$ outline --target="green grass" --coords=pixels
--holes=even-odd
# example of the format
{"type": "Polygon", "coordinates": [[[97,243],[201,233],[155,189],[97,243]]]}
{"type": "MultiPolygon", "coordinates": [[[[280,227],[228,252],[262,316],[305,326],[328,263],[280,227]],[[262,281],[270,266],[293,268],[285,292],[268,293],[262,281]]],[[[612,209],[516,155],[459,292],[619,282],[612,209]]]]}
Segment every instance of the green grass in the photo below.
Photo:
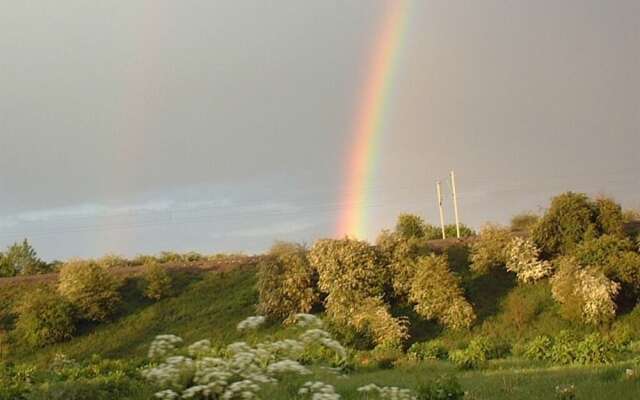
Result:
{"type": "MultiPolygon", "coordinates": [[[[157,334],[171,333],[183,337],[187,344],[205,338],[221,344],[244,339],[236,330],[237,323],[248,316],[254,315],[257,296],[255,289],[255,272],[251,265],[228,272],[213,272],[200,275],[178,274],[175,296],[156,302],[143,299],[140,279],[130,278],[123,287],[123,306],[113,322],[96,325],[83,325],[80,336],[68,342],[35,350],[16,345],[5,361],[33,364],[45,369],[57,352],[78,360],[86,360],[96,353],[105,358],[126,359],[134,363],[143,361],[150,343],[157,334]]],[[[321,379],[333,384],[345,399],[361,399],[356,387],[371,383],[416,389],[420,384],[444,374],[452,374],[456,376],[470,399],[555,399],[555,386],[562,384],[575,384],[578,400],[599,400],[609,398],[619,400],[640,398],[640,382],[623,381],[624,370],[628,365],[623,362],[603,367],[555,367],[544,364],[510,358],[489,362],[483,370],[461,372],[448,362],[403,363],[394,369],[358,368],[347,380],[320,371],[316,377],[293,378],[276,387],[265,387],[263,397],[275,400],[293,398],[301,384],[310,379],[321,379]]],[[[426,340],[438,336],[452,346],[461,346],[476,335],[493,332],[515,341],[521,335],[510,320],[504,304],[509,297],[516,296],[531,304],[535,311],[525,323],[527,334],[551,332],[571,325],[558,316],[554,303],[549,301],[549,289],[546,283],[517,288],[509,274],[497,274],[486,277],[475,277],[465,270],[464,255],[456,254],[457,260],[453,262],[462,278],[467,294],[478,310],[480,322],[471,332],[457,333],[442,330],[434,323],[420,320],[405,308],[394,308],[394,313],[411,315],[413,339],[426,340]]],[[[0,296],[0,303],[8,308],[26,288],[20,287],[4,291],[0,296]]],[[[277,324],[263,327],[256,336],[262,339],[287,335],[277,324]]],[[[635,328],[639,319],[635,312],[620,319],[635,328]]],[[[145,396],[134,393],[121,398],[141,399],[149,396],[145,388],[145,396]]],[[[7,329],[12,322],[6,315],[0,322],[7,329]]]]}

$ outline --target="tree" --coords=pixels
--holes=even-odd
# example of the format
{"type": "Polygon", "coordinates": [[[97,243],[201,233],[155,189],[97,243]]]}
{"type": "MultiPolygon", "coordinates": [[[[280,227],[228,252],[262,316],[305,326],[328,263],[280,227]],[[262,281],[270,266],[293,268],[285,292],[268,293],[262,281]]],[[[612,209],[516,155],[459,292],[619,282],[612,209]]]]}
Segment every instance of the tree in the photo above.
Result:
{"type": "Polygon", "coordinates": [[[295,243],[277,242],[270,250],[264,260],[260,262],[257,269],[259,301],[258,309],[260,313],[273,317],[287,320],[299,313],[308,313],[319,301],[319,294],[316,289],[317,281],[317,273],[310,264],[307,255],[307,251],[304,246],[295,243]]]}
{"type": "Polygon", "coordinates": [[[538,215],[531,213],[522,213],[514,216],[511,220],[511,224],[510,226],[512,231],[524,231],[528,232],[532,230],[538,222],[540,218],[538,215]]]}
{"type": "Polygon", "coordinates": [[[389,345],[401,343],[406,337],[406,320],[392,317],[384,300],[385,289],[390,281],[390,272],[379,249],[363,241],[345,238],[340,240],[324,239],[317,241],[309,252],[309,259],[318,272],[318,285],[321,291],[327,294],[324,304],[326,312],[330,319],[339,325],[353,328],[362,333],[370,333],[377,345],[389,345]]]}
{"type": "Polygon", "coordinates": [[[548,276],[552,274],[553,270],[552,264],[548,261],[539,259],[539,250],[531,240],[516,237],[511,240],[507,250],[508,259],[507,257],[506,270],[516,273],[517,278],[520,283],[531,283],[548,276]]]}
{"type": "Polygon", "coordinates": [[[510,230],[506,228],[496,225],[488,224],[482,228],[480,234],[471,246],[471,270],[477,273],[485,274],[497,268],[504,266],[507,261],[507,249],[512,237],[510,230]]]}
{"type": "Polygon", "coordinates": [[[616,305],[614,300],[620,289],[620,285],[608,279],[600,267],[592,266],[580,266],[574,257],[562,257],[556,261],[556,268],[557,272],[551,279],[552,294],[555,300],[561,304],[561,314],[568,319],[592,325],[601,325],[612,321],[616,313],[616,305]]]}
{"type": "Polygon", "coordinates": [[[583,240],[598,236],[598,228],[596,223],[597,213],[597,208],[585,194],[567,192],[552,199],[551,205],[542,218],[532,231],[532,238],[546,257],[552,257],[561,254],[567,254],[575,248],[583,240]]]}
{"type": "Polygon", "coordinates": [[[624,215],[622,211],[622,207],[612,199],[604,197],[596,198],[595,204],[597,209],[597,223],[602,234],[624,236],[624,215]]]}
{"type": "Polygon", "coordinates": [[[66,263],[60,270],[58,293],[77,307],[84,318],[95,321],[103,321],[112,316],[121,300],[118,290],[121,283],[105,269],[93,261],[74,260],[66,263]]]}
{"type": "Polygon", "coordinates": [[[426,225],[423,219],[419,216],[415,214],[404,213],[399,215],[396,224],[395,231],[400,237],[404,239],[413,238],[424,238],[427,232],[426,225]]]}
{"type": "Polygon", "coordinates": [[[29,275],[50,272],[47,264],[37,257],[37,254],[35,250],[29,243],[27,239],[25,239],[19,243],[15,243],[9,247],[2,258],[0,270],[3,275],[10,276],[21,274],[22,275],[29,275]]]}
{"type": "Polygon", "coordinates": [[[458,278],[452,273],[444,256],[429,255],[431,256],[419,258],[416,268],[416,274],[412,284],[409,296],[410,301],[414,303],[416,312],[423,317],[429,319],[436,319],[446,326],[452,329],[461,329],[470,327],[477,318],[472,307],[465,298],[458,278]]]}

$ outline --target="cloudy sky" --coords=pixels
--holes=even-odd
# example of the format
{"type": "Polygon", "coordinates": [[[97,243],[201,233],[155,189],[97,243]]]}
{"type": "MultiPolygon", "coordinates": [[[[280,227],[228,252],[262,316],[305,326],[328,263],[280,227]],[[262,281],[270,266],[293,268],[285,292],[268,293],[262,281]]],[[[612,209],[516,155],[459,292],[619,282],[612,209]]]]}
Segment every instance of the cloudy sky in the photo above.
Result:
{"type": "MultiPolygon", "coordinates": [[[[0,7],[0,248],[27,236],[45,259],[100,255],[109,252],[131,255],[165,250],[232,251],[260,252],[276,239],[309,241],[332,234],[342,206],[340,202],[351,133],[370,54],[390,0],[256,1],[139,0],[94,2],[45,0],[4,2],[0,7]]],[[[434,182],[456,169],[462,221],[476,228],[486,221],[507,222],[512,213],[543,208],[551,195],[568,189],[612,195],[629,207],[640,206],[639,152],[640,148],[640,3],[636,0],[491,1],[412,0],[392,85],[381,152],[366,208],[371,218],[371,237],[403,211],[417,212],[437,222],[434,182]]]]}

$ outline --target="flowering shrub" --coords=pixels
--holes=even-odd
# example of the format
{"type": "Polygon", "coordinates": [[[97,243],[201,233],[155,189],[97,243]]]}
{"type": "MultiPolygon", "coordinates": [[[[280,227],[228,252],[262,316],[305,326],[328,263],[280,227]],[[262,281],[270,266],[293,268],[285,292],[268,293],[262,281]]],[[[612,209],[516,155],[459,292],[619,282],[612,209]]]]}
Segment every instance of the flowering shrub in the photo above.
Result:
{"type": "Polygon", "coordinates": [[[259,312],[272,317],[283,319],[287,319],[298,313],[305,313],[311,311],[312,307],[319,302],[319,295],[316,289],[317,279],[317,274],[308,261],[305,248],[299,244],[278,243],[272,247],[266,259],[258,265],[258,281],[257,285],[260,301],[258,308],[259,312]]]}
{"type": "Polygon", "coordinates": [[[418,314],[428,319],[436,319],[448,328],[455,329],[461,329],[470,327],[476,319],[472,306],[465,299],[457,277],[450,270],[446,258],[442,256],[431,255],[420,259],[417,266],[417,272],[411,287],[409,298],[415,305],[415,309],[418,314]]]}
{"type": "Polygon", "coordinates": [[[614,299],[620,288],[619,284],[608,279],[599,267],[580,267],[573,258],[563,258],[558,261],[558,272],[551,279],[553,298],[561,304],[561,310],[564,316],[570,319],[582,321],[587,324],[598,325],[611,321],[615,317],[616,307],[614,299]]]}
{"type": "Polygon", "coordinates": [[[517,278],[520,283],[531,283],[543,278],[551,275],[553,271],[552,264],[548,261],[543,261],[539,259],[540,251],[531,240],[515,237],[511,241],[507,247],[507,257],[506,268],[508,271],[516,273],[517,278]]]}
{"type": "Polygon", "coordinates": [[[121,299],[118,290],[120,282],[103,268],[94,262],[77,260],[66,263],[61,269],[59,278],[58,291],[61,295],[78,308],[84,318],[96,321],[102,321],[107,319],[113,314],[121,299]]]}
{"type": "MultiPolygon", "coordinates": [[[[318,327],[322,325],[315,317],[308,315],[300,315],[300,327],[312,327],[301,334],[298,339],[289,339],[273,342],[265,342],[252,346],[244,342],[237,342],[230,345],[220,354],[212,350],[208,342],[201,341],[189,346],[189,355],[177,355],[177,346],[183,343],[181,339],[172,335],[161,335],[152,343],[149,353],[150,357],[156,358],[161,355],[165,360],[157,365],[152,365],[143,371],[144,377],[159,386],[161,390],[156,393],[156,397],[162,399],[189,398],[220,399],[255,399],[262,385],[277,382],[280,377],[289,374],[307,375],[311,372],[297,360],[306,347],[312,345],[322,345],[334,350],[340,358],[346,357],[346,350],[325,331],[318,327]]],[[[256,329],[264,319],[260,317],[252,317],[237,326],[243,330],[256,329]]],[[[311,384],[304,387],[308,392],[322,393],[323,388],[311,384]]]]}
{"type": "Polygon", "coordinates": [[[471,246],[471,270],[477,273],[487,273],[506,264],[507,260],[507,247],[511,239],[511,233],[509,229],[494,225],[489,224],[482,228],[478,237],[471,246]]]}
{"type": "Polygon", "coordinates": [[[386,263],[388,263],[388,268],[391,272],[391,279],[395,297],[402,302],[406,302],[416,270],[416,261],[419,257],[428,255],[432,253],[428,246],[427,240],[423,238],[411,237],[406,238],[400,235],[396,232],[389,232],[385,231],[377,238],[376,245],[383,255],[386,263]]]}
{"type": "Polygon", "coordinates": [[[154,261],[144,265],[144,279],[146,284],[144,293],[147,298],[155,300],[159,300],[167,296],[171,293],[173,282],[172,276],[169,273],[163,266],[154,261]]]}
{"type": "Polygon", "coordinates": [[[377,345],[392,345],[403,341],[407,334],[407,320],[393,318],[383,300],[386,284],[390,281],[389,270],[384,267],[383,258],[378,249],[365,242],[351,239],[334,240],[327,239],[316,242],[310,252],[309,257],[313,266],[318,270],[320,290],[327,294],[325,301],[326,312],[330,319],[339,325],[351,327],[363,333],[370,331],[377,345]]]}

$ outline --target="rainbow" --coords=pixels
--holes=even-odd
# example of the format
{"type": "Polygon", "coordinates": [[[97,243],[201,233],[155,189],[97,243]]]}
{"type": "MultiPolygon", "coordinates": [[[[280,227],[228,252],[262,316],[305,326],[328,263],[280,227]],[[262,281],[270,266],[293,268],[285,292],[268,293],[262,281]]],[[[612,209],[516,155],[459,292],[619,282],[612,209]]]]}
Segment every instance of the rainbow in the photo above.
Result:
{"type": "Polygon", "coordinates": [[[383,16],[383,20],[376,38],[371,57],[367,64],[367,68],[352,132],[353,141],[346,165],[346,175],[341,203],[344,207],[337,225],[337,236],[365,237],[368,231],[368,218],[366,204],[370,197],[371,182],[375,176],[375,167],[377,163],[380,141],[385,128],[385,118],[388,113],[390,94],[404,32],[407,24],[409,0],[388,0],[388,8],[383,16]]]}

